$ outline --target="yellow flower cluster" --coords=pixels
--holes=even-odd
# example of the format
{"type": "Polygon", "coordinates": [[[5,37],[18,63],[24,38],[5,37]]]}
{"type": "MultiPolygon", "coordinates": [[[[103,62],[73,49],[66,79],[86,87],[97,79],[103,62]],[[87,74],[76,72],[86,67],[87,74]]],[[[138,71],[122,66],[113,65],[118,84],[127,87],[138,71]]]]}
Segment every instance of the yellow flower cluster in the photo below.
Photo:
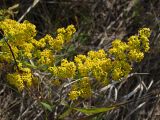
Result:
{"type": "MultiPolygon", "coordinates": [[[[101,49],[97,51],[90,51],[85,55],[76,55],[73,62],[70,62],[63,60],[60,66],[56,66],[52,67],[51,66],[49,70],[55,75],[55,77],[62,79],[63,78],[81,77],[80,78],[89,80],[89,78],[93,78],[104,84],[108,84],[110,79],[111,80],[119,80],[120,78],[128,76],[132,69],[131,63],[134,62],[138,62],[142,60],[144,56],[144,53],[148,51],[149,49],[149,42],[148,38],[150,35],[150,29],[146,28],[140,29],[138,35],[132,36],[128,38],[128,42],[125,43],[118,39],[112,42],[112,48],[110,48],[108,52],[109,56],[104,50],[101,49]],[[72,65],[68,65],[69,63],[71,64],[72,63],[72,65]]],[[[71,90],[69,94],[71,100],[75,100],[79,97],[89,96],[88,94],[83,95],[82,93],[84,93],[81,91],[87,91],[90,93],[86,86],[83,84],[89,84],[85,82],[78,82],[73,85],[72,84],[71,90]],[[80,86],[85,86],[86,88],[85,90],[80,86]]]]}
{"type": "Polygon", "coordinates": [[[61,66],[56,67],[58,66],[50,67],[49,68],[49,69],[53,74],[54,75],[59,78],[62,79],[69,78],[73,78],[75,74],[76,68],[75,64],[73,63],[75,62],[69,62],[65,59],[64,58],[61,62],[61,66]]]}
{"type": "Polygon", "coordinates": [[[85,98],[89,98],[90,97],[92,93],[90,83],[89,77],[84,77],[77,82],[73,84],[71,90],[69,94],[69,98],[72,100],[76,100],[78,97],[85,98]]]}
{"type": "Polygon", "coordinates": [[[14,86],[20,91],[21,91],[26,87],[31,87],[32,83],[32,73],[30,69],[28,68],[24,68],[22,67],[22,63],[19,63],[18,66],[20,70],[20,73],[19,71],[15,71],[17,72],[10,74],[12,73],[7,74],[7,79],[10,84],[14,86]]]}
{"type": "Polygon", "coordinates": [[[76,31],[75,27],[73,25],[69,25],[65,30],[65,28],[61,28],[57,29],[57,35],[54,39],[51,35],[47,34],[44,38],[42,38],[38,41],[34,39],[33,38],[32,43],[36,46],[40,48],[43,48],[47,46],[47,48],[49,48],[56,51],[60,51],[63,47],[64,43],[70,42],[71,39],[73,35],[76,31]]]}
{"type": "MultiPolygon", "coordinates": [[[[34,39],[34,38],[36,35],[36,29],[35,25],[32,24],[27,21],[22,22],[24,23],[19,23],[13,20],[9,19],[5,19],[5,20],[0,22],[0,30],[1,28],[4,32],[4,35],[7,39],[9,44],[11,47],[15,55],[16,59],[22,58],[32,59],[34,55],[34,59],[35,58],[37,58],[41,59],[37,61],[43,61],[38,63],[45,63],[48,61],[44,62],[44,56],[42,55],[42,58],[40,58],[35,54],[35,55],[32,54],[37,53],[37,50],[41,49],[42,54],[44,54],[44,50],[46,52],[47,50],[58,51],[62,49],[64,43],[69,42],[71,39],[76,30],[73,25],[69,25],[66,29],[64,28],[59,28],[57,31],[58,34],[57,34],[56,38],[54,38],[50,35],[48,35],[48,34],[39,40],[34,39]]],[[[0,54],[1,61],[5,61],[10,62],[13,60],[12,56],[7,44],[3,41],[1,41],[0,46],[1,48],[3,53],[0,54]]],[[[51,55],[50,58],[48,59],[51,59],[51,55]]],[[[54,60],[53,56],[52,57],[54,60]]]]}
{"type": "MultiPolygon", "coordinates": [[[[23,44],[24,50],[24,56],[27,58],[31,59],[32,57],[32,53],[31,52],[33,51],[34,47],[32,43],[27,43],[27,42],[23,44]]],[[[12,49],[13,49],[13,48],[12,47],[12,49]]]]}
{"type": "Polygon", "coordinates": [[[116,39],[116,40],[112,42],[112,47],[109,51],[110,54],[117,60],[126,60],[130,59],[129,60],[138,62],[142,60],[144,56],[145,51],[146,52],[148,52],[149,48],[149,44],[150,30],[149,28],[144,28],[140,30],[139,29],[138,35],[135,35],[128,38],[128,42],[127,43],[123,42],[120,40],[116,39]]]}
{"type": "MultiPolygon", "coordinates": [[[[36,33],[36,27],[32,24],[27,21],[20,23],[10,19],[6,19],[0,22],[0,29],[4,30],[4,35],[7,39],[3,38],[0,42],[0,63],[6,62],[6,64],[13,65],[15,62],[12,55],[10,48],[11,48],[18,65],[19,70],[10,71],[7,75],[7,80],[21,92],[25,87],[30,87],[34,81],[31,68],[25,66],[27,62],[30,65],[29,61],[32,60],[34,64],[40,68],[39,66],[44,65],[53,75],[54,79],[52,83],[58,86],[63,82],[63,79],[80,79],[77,81],[73,81],[73,84],[71,84],[71,89],[69,93],[69,97],[71,100],[75,100],[79,97],[83,98],[87,98],[91,96],[91,84],[90,80],[98,80],[93,82],[94,83],[98,81],[98,83],[107,84],[112,80],[119,80],[120,78],[128,76],[132,69],[132,62],[140,62],[143,58],[145,52],[148,52],[149,46],[150,28],[143,28],[138,31],[138,35],[136,35],[129,37],[127,42],[124,42],[118,39],[112,42],[112,46],[107,53],[102,49],[95,51],[90,51],[85,55],[79,55],[75,56],[73,61],[68,61],[67,59],[63,59],[60,65],[55,65],[55,57],[58,52],[63,48],[64,44],[70,42],[71,39],[76,30],[73,25],[70,25],[66,28],[61,28],[57,29],[57,36],[53,37],[48,34],[42,38],[38,40],[35,39],[36,33]]],[[[2,63],[0,68],[3,68],[2,63]]]]}
{"type": "Polygon", "coordinates": [[[39,60],[38,59],[38,64],[47,64],[48,65],[53,64],[54,60],[54,57],[52,51],[53,50],[45,49],[41,52],[40,51],[40,56],[41,56],[39,60]]]}
{"type": "Polygon", "coordinates": [[[113,80],[117,80],[128,75],[132,69],[131,64],[129,63],[134,62],[140,62],[144,57],[144,53],[149,51],[149,39],[148,39],[150,36],[150,29],[148,28],[144,28],[140,30],[139,29],[138,35],[135,35],[128,38],[128,42],[127,43],[120,41],[122,40],[116,39],[116,40],[112,42],[112,47],[113,48],[109,49],[109,54],[113,56],[115,60],[112,63],[112,70],[111,75],[113,80]]]}
{"type": "MultiPolygon", "coordinates": [[[[25,86],[30,87],[32,84],[32,72],[30,68],[26,68],[25,64],[26,65],[30,65],[29,60],[33,61],[34,65],[39,66],[46,66],[54,65],[56,52],[61,50],[64,44],[70,41],[72,37],[76,30],[74,26],[70,25],[66,28],[59,28],[57,31],[57,35],[54,39],[51,35],[48,34],[42,38],[38,40],[35,39],[36,33],[37,33],[35,25],[34,25],[27,21],[25,21],[22,23],[20,23],[14,20],[9,19],[5,19],[2,21],[0,21],[0,30],[1,28],[4,33],[4,37],[6,38],[2,38],[0,42],[0,63],[6,62],[6,63],[11,65],[17,61],[19,62],[18,66],[19,70],[14,73],[11,73],[7,75],[7,80],[8,78],[9,83],[13,85],[21,91],[21,90],[25,88],[25,86]],[[13,51],[14,57],[12,54],[13,51]]],[[[73,62],[69,62],[66,60],[64,60],[61,65],[64,67],[57,67],[57,70],[56,75],[65,79],[68,73],[69,77],[73,77],[76,69],[74,64],[73,62]],[[63,74],[64,72],[65,70],[65,74],[63,74]]]]}
{"type": "Polygon", "coordinates": [[[33,38],[35,35],[36,37],[36,31],[35,27],[36,29],[35,25],[34,25],[27,21],[22,22],[24,23],[19,23],[13,20],[9,19],[5,19],[5,20],[0,22],[1,24],[0,23],[0,28],[3,30],[5,38],[6,36],[9,41],[10,42],[16,44],[21,45],[27,41],[30,41],[32,37],[33,38]]]}
{"type": "Polygon", "coordinates": [[[21,73],[16,72],[12,74],[8,74],[7,77],[7,79],[10,84],[14,86],[20,91],[21,91],[26,87],[31,87],[32,83],[32,74],[30,73],[24,73],[26,72],[19,74],[21,73]]]}
{"type": "Polygon", "coordinates": [[[77,66],[78,73],[83,77],[90,77],[92,76],[98,80],[103,80],[103,81],[107,79],[109,70],[111,69],[111,62],[110,58],[108,58],[104,50],[100,49],[102,50],[96,51],[90,51],[88,52],[88,56],[82,55],[80,55],[76,56],[74,60],[77,66]]]}
{"type": "Polygon", "coordinates": [[[112,47],[113,48],[109,49],[109,53],[114,56],[116,60],[122,60],[126,59],[126,50],[128,50],[128,46],[129,47],[126,43],[121,41],[122,40],[117,39],[112,42],[112,47]]]}
{"type": "Polygon", "coordinates": [[[113,80],[119,80],[120,78],[128,76],[128,75],[132,69],[131,65],[126,61],[125,60],[123,61],[124,60],[118,61],[120,60],[116,60],[112,62],[111,77],[113,80]]]}
{"type": "MultiPolygon", "coordinates": [[[[20,54],[22,54],[27,57],[30,58],[32,57],[31,50],[32,52],[33,46],[30,42],[31,42],[32,38],[36,36],[36,31],[35,26],[27,21],[22,22],[24,23],[19,23],[13,20],[8,19],[4,19],[6,20],[0,22],[0,29],[2,29],[4,33],[4,35],[7,39],[8,44],[10,45],[14,54],[17,60],[20,54]]],[[[12,62],[13,58],[11,54],[11,52],[8,46],[5,42],[5,40],[2,40],[1,43],[1,49],[2,53],[0,55],[0,61],[5,61],[9,63],[12,62]]]]}
{"type": "Polygon", "coordinates": [[[139,37],[141,41],[142,48],[140,49],[143,49],[146,53],[148,51],[150,47],[149,46],[149,38],[151,34],[150,29],[148,28],[142,28],[144,29],[140,29],[138,33],[139,35],[139,37]]]}
{"type": "Polygon", "coordinates": [[[149,45],[150,29],[148,28],[142,28],[144,29],[140,29],[138,33],[138,35],[132,36],[128,39],[128,43],[129,49],[128,58],[132,61],[137,61],[137,62],[141,61],[144,57],[144,53],[147,52],[148,52],[149,48],[150,48],[149,45]]]}

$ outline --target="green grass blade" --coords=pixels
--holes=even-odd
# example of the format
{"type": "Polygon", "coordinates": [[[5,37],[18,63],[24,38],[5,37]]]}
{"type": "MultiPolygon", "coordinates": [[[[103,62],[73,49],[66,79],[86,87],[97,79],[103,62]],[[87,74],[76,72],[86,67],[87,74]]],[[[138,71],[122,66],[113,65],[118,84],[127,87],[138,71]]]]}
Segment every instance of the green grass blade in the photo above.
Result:
{"type": "Polygon", "coordinates": [[[44,108],[50,111],[51,113],[52,111],[52,106],[44,102],[40,102],[44,108]]]}
{"type": "Polygon", "coordinates": [[[112,107],[98,108],[73,108],[73,109],[82,113],[86,115],[94,115],[94,114],[106,112],[111,110],[115,109],[115,106],[112,106],[112,107]]]}

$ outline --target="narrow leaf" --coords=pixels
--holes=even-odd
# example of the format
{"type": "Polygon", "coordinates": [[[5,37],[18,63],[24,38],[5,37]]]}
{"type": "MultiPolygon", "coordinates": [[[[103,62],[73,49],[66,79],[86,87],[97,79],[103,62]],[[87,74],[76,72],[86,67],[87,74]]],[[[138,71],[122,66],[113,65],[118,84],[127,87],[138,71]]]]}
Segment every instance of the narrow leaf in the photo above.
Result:
{"type": "Polygon", "coordinates": [[[63,119],[69,115],[71,113],[72,109],[70,107],[69,109],[65,111],[62,115],[59,116],[59,119],[63,119]]]}
{"type": "Polygon", "coordinates": [[[44,108],[50,111],[51,113],[52,111],[52,106],[44,102],[40,102],[44,108]]]}
{"type": "Polygon", "coordinates": [[[113,107],[99,108],[73,108],[73,109],[85,114],[86,115],[93,115],[99,113],[105,112],[115,109],[115,106],[111,106],[113,107]]]}

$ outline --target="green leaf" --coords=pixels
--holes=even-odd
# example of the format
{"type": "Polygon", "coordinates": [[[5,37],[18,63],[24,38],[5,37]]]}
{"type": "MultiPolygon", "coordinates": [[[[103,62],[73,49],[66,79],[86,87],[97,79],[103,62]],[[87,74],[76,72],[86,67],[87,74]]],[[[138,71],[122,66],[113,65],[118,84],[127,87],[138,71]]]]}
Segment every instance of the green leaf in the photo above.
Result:
{"type": "Polygon", "coordinates": [[[105,112],[115,109],[115,106],[111,106],[113,107],[99,108],[73,108],[73,109],[85,114],[86,115],[92,115],[105,112]]]}
{"type": "Polygon", "coordinates": [[[69,115],[71,113],[72,109],[73,108],[70,108],[68,109],[63,113],[59,116],[59,119],[63,119],[69,115]]]}
{"type": "Polygon", "coordinates": [[[50,111],[51,113],[52,111],[53,106],[49,105],[49,104],[44,102],[40,102],[44,108],[50,111]]]}
{"type": "Polygon", "coordinates": [[[22,63],[26,66],[31,68],[36,69],[38,67],[27,62],[23,61],[22,63]]]}

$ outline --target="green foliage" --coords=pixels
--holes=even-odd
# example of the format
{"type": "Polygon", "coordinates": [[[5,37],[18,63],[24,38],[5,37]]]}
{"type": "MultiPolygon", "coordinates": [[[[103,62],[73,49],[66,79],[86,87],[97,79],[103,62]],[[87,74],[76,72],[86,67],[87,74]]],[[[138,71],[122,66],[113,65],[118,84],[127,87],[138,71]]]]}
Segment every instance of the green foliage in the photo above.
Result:
{"type": "Polygon", "coordinates": [[[116,108],[117,107],[108,107],[104,108],[73,108],[73,109],[82,113],[86,115],[92,115],[100,113],[107,112],[116,108]]]}
{"type": "Polygon", "coordinates": [[[44,108],[45,109],[50,111],[51,112],[52,112],[53,106],[52,106],[49,104],[45,102],[40,102],[41,104],[44,108]]]}

